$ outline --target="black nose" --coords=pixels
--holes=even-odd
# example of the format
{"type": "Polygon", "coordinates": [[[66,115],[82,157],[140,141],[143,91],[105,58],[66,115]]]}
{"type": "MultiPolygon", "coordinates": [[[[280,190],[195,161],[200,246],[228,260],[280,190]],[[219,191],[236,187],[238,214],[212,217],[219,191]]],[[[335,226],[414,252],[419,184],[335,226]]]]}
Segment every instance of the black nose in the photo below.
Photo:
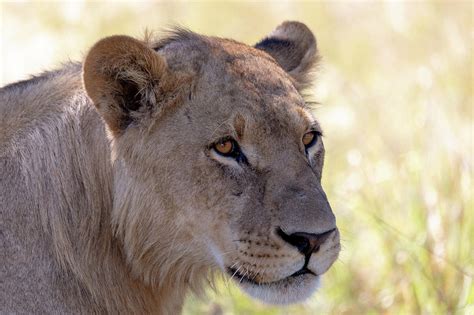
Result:
{"type": "Polygon", "coordinates": [[[289,235],[284,232],[279,228],[277,230],[277,234],[285,241],[298,249],[302,254],[306,256],[318,251],[321,244],[323,244],[333,231],[335,231],[335,228],[323,233],[317,234],[308,233],[302,232],[297,232],[289,235]]]}

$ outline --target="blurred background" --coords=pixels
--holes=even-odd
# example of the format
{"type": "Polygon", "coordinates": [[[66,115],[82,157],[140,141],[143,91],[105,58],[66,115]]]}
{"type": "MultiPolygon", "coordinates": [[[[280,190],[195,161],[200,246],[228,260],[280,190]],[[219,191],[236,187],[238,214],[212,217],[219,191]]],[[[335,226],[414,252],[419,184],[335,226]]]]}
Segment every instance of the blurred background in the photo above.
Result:
{"type": "Polygon", "coordinates": [[[221,283],[202,300],[189,295],[184,314],[474,314],[474,290],[473,127],[473,4],[467,1],[405,2],[226,2],[70,2],[2,1],[0,5],[1,49],[0,86],[55,67],[68,60],[79,60],[94,42],[109,34],[125,34],[141,37],[145,29],[158,30],[174,25],[181,25],[200,33],[232,38],[250,44],[255,43],[285,19],[303,21],[315,32],[323,59],[311,98],[321,104],[313,111],[325,130],[326,160],[323,181],[341,230],[343,249],[339,259],[326,275],[320,292],[303,305],[287,307],[270,307],[250,299],[231,284],[221,283]]]}

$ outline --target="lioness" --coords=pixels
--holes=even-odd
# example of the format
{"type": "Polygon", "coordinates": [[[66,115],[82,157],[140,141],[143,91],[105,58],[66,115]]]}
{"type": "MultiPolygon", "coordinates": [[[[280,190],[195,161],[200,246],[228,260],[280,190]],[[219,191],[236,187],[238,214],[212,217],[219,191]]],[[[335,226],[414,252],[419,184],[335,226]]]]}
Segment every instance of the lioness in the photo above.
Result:
{"type": "Polygon", "coordinates": [[[188,290],[199,292],[217,269],[236,281],[241,288],[253,297],[269,303],[284,304],[303,301],[316,290],[320,277],[335,261],[340,250],[336,221],[321,185],[324,151],[320,127],[307,109],[300,91],[308,86],[312,69],[318,59],[316,39],[303,23],[285,22],[253,47],[231,40],[200,35],[178,28],[163,38],[139,40],[124,35],[103,38],[91,48],[82,64],[70,62],[61,69],[0,88],[0,152],[1,266],[0,311],[23,313],[149,313],[175,314],[180,311],[188,290]]]}

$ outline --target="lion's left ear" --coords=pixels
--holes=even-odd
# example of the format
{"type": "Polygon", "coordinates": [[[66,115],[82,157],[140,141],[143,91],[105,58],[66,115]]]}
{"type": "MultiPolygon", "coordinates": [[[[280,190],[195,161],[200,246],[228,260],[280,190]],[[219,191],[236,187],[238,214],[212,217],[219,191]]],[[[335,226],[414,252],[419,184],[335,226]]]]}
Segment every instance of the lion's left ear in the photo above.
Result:
{"type": "Polygon", "coordinates": [[[316,40],[310,29],[303,23],[292,21],[286,21],[280,25],[268,36],[255,45],[255,48],[265,51],[273,57],[283,69],[289,73],[295,81],[296,87],[299,91],[309,86],[311,82],[311,72],[319,59],[316,40]]]}
{"type": "Polygon", "coordinates": [[[121,135],[133,121],[138,122],[151,113],[161,112],[167,103],[162,100],[170,99],[169,94],[173,94],[177,87],[178,83],[175,76],[171,74],[164,59],[143,42],[128,36],[112,36],[103,39],[96,43],[90,50],[85,59],[83,69],[83,81],[86,92],[93,102],[97,110],[107,124],[114,135],[121,135]]]}

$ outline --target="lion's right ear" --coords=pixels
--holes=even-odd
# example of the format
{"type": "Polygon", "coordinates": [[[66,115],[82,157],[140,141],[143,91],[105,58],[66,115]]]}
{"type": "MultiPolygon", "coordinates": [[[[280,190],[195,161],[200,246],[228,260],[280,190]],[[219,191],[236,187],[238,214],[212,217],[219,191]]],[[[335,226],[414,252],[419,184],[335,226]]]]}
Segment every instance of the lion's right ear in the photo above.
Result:
{"type": "Polygon", "coordinates": [[[143,42],[128,36],[112,36],[103,39],[96,43],[90,50],[85,59],[83,69],[83,81],[86,92],[114,135],[120,134],[132,121],[139,119],[146,113],[152,111],[161,111],[163,104],[158,104],[165,96],[160,94],[166,93],[170,88],[173,77],[169,74],[165,60],[143,42]]]}

